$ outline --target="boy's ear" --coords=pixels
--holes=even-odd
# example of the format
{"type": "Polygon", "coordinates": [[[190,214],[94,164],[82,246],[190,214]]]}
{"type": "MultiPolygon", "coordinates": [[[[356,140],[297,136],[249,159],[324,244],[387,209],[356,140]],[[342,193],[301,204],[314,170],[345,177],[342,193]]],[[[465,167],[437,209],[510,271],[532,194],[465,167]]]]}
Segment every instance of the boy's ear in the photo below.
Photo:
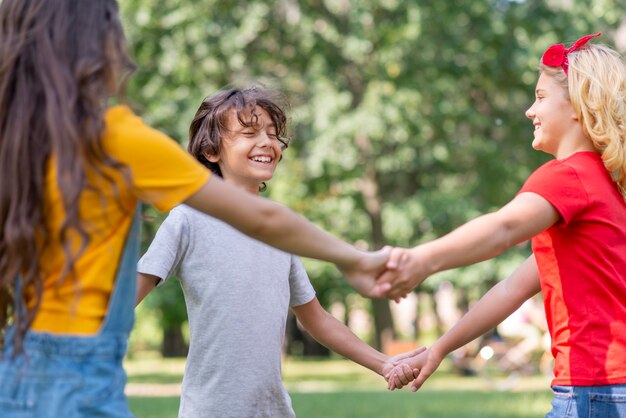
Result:
{"type": "Polygon", "coordinates": [[[213,155],[206,153],[204,155],[205,157],[209,162],[216,163],[220,160],[219,156],[213,155]]]}

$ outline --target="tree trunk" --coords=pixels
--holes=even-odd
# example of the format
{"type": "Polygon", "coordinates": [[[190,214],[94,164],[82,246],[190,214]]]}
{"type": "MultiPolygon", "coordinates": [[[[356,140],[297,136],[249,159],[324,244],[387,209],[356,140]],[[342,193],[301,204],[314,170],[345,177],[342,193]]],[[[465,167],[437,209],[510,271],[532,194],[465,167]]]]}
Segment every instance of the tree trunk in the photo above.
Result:
{"type": "Polygon", "coordinates": [[[420,341],[421,333],[421,328],[420,324],[422,316],[423,311],[422,306],[423,305],[421,300],[422,298],[422,292],[418,292],[416,293],[417,297],[417,301],[415,313],[416,314],[415,318],[414,339],[416,341],[420,341]]]}
{"type": "MultiPolygon", "coordinates": [[[[372,228],[372,241],[374,249],[380,249],[385,245],[386,241],[383,230],[382,219],[382,200],[380,196],[377,172],[371,153],[371,146],[368,135],[360,134],[356,138],[356,143],[360,150],[362,158],[365,164],[365,175],[361,182],[361,191],[364,199],[366,210],[370,219],[372,228]]],[[[396,339],[397,335],[393,323],[393,319],[388,300],[374,299],[372,302],[372,309],[374,318],[375,334],[375,347],[380,350],[383,344],[383,339],[396,339]]]]}
{"type": "Polygon", "coordinates": [[[436,329],[437,337],[441,337],[445,331],[444,322],[439,314],[439,306],[437,298],[434,296],[434,292],[429,292],[427,293],[431,301],[433,314],[435,318],[436,329]]]}
{"type": "Polygon", "coordinates": [[[344,294],[341,302],[344,308],[344,312],[343,321],[344,325],[348,326],[349,324],[350,316],[351,312],[351,308],[347,301],[347,299],[344,294]]]}
{"type": "Polygon", "coordinates": [[[174,327],[163,329],[163,340],[161,349],[161,353],[164,358],[181,357],[185,357],[188,351],[188,347],[184,339],[182,332],[182,329],[180,326],[174,327]]]}

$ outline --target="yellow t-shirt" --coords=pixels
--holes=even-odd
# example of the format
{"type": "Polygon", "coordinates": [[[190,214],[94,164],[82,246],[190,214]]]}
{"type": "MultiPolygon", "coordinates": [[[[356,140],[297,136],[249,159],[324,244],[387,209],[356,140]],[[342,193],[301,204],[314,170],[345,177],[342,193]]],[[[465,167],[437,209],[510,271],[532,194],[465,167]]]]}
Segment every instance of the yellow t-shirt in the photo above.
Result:
{"type": "MultiPolygon", "coordinates": [[[[105,117],[104,148],[111,157],[129,167],[131,182],[128,186],[119,172],[106,171],[115,178],[117,192],[98,174],[93,170],[87,173],[87,182],[98,191],[86,189],[81,196],[79,206],[81,221],[89,236],[89,244],[74,265],[75,280],[69,275],[59,286],[58,281],[61,274],[66,257],[59,239],[46,244],[41,256],[41,270],[44,280],[44,290],[41,306],[33,325],[33,330],[62,334],[96,334],[105,316],[115,277],[128,230],[132,222],[138,200],[149,202],[162,211],[166,211],[183,201],[200,189],[210,177],[210,172],[171,139],[162,133],[149,127],[126,106],[115,106],[108,110],[105,117]]],[[[47,170],[45,214],[47,225],[53,237],[58,237],[64,215],[57,183],[57,174],[53,158],[47,170]]],[[[73,248],[78,248],[77,234],[71,234],[73,248]]]]}

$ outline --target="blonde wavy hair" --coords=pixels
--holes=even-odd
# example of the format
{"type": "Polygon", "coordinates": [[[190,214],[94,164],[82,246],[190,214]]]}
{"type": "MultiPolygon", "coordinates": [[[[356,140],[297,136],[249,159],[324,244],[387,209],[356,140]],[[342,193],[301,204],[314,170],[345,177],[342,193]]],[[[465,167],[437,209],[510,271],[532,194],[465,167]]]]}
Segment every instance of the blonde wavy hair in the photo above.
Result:
{"type": "Polygon", "coordinates": [[[626,199],[626,65],[622,56],[617,52],[607,46],[595,44],[588,44],[583,47],[568,54],[569,67],[567,76],[560,67],[550,67],[540,64],[539,71],[552,77],[567,90],[570,101],[582,127],[584,133],[592,142],[596,150],[601,153],[604,164],[618,185],[622,194],[626,199]]]}

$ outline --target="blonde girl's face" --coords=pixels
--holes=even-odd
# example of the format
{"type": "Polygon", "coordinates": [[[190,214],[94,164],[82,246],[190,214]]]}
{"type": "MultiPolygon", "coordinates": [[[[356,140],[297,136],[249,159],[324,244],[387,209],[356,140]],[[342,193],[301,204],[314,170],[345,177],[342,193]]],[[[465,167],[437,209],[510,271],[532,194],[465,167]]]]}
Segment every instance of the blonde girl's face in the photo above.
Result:
{"type": "Polygon", "coordinates": [[[546,152],[558,158],[567,140],[573,133],[577,133],[580,127],[571,103],[567,96],[567,92],[554,78],[542,73],[537,82],[535,93],[535,101],[525,114],[534,124],[534,138],[532,144],[534,149],[546,152]]]}
{"type": "MultiPolygon", "coordinates": [[[[208,156],[209,160],[218,163],[225,181],[256,194],[262,182],[270,180],[280,160],[282,152],[282,144],[277,135],[276,128],[267,111],[259,106],[254,110],[258,118],[254,126],[244,126],[239,122],[235,110],[230,112],[228,120],[228,134],[223,138],[220,156],[208,156]]],[[[249,119],[247,114],[245,119],[249,119]]]]}

